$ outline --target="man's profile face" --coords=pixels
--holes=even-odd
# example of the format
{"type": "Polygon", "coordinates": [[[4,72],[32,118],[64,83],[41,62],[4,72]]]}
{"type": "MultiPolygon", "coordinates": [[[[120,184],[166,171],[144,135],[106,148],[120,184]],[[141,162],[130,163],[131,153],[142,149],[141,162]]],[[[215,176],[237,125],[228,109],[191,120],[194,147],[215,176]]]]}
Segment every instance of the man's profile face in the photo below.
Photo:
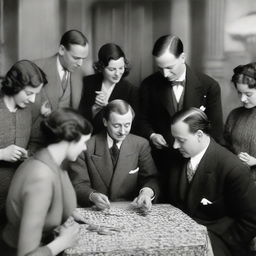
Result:
{"type": "Polygon", "coordinates": [[[103,119],[104,126],[105,126],[110,137],[114,140],[119,141],[123,141],[130,132],[133,119],[132,113],[130,110],[125,114],[121,115],[115,112],[110,113],[109,120],[103,119]]]}
{"type": "Polygon", "coordinates": [[[69,50],[65,47],[62,45],[60,46],[59,51],[60,61],[63,67],[70,72],[72,72],[76,70],[78,68],[82,66],[83,62],[88,56],[89,52],[89,47],[87,43],[85,46],[83,46],[76,44],[71,44],[69,50]]]}
{"type": "Polygon", "coordinates": [[[182,121],[179,121],[172,125],[171,126],[171,131],[174,138],[174,142],[173,147],[174,149],[178,149],[182,155],[186,158],[188,158],[192,157],[196,155],[200,152],[200,139],[198,135],[198,132],[194,133],[189,132],[189,128],[188,124],[187,124],[182,121]]]}
{"type": "Polygon", "coordinates": [[[170,81],[174,81],[178,79],[183,73],[185,69],[185,55],[183,52],[177,59],[171,52],[170,54],[169,50],[166,50],[162,55],[158,57],[154,57],[155,61],[156,64],[159,70],[165,78],[169,80],[170,81]]]}

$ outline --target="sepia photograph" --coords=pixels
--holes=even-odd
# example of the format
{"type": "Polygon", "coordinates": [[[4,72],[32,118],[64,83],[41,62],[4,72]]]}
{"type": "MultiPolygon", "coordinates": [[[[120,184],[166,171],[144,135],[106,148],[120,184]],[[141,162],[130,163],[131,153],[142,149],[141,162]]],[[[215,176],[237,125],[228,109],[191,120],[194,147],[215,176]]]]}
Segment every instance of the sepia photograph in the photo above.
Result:
{"type": "Polygon", "coordinates": [[[7,256],[172,256],[256,256],[256,0],[0,0],[0,256],[7,256]]]}

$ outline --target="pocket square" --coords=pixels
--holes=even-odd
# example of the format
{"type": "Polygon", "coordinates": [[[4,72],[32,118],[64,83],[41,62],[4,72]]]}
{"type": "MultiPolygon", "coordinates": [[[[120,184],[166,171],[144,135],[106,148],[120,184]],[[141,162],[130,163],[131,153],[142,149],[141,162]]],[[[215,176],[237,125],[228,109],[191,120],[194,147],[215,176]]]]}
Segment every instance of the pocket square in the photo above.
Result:
{"type": "Polygon", "coordinates": [[[131,170],[130,169],[129,174],[133,174],[139,171],[139,167],[135,168],[137,169],[131,170]]]}
{"type": "Polygon", "coordinates": [[[200,203],[202,203],[204,205],[212,204],[212,202],[205,198],[202,198],[202,199],[200,203]]]}
{"type": "Polygon", "coordinates": [[[200,110],[205,111],[206,107],[205,109],[205,106],[201,105],[203,106],[200,106],[200,110]]]}

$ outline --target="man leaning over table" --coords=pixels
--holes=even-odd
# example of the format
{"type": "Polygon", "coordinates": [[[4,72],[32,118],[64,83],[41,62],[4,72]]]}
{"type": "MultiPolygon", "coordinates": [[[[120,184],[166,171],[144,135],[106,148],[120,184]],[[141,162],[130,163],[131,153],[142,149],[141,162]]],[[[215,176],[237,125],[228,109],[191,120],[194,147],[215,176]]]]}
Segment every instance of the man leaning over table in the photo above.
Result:
{"type": "Polygon", "coordinates": [[[83,207],[94,204],[100,209],[105,209],[110,207],[110,201],[133,201],[136,206],[145,210],[150,210],[152,204],[152,200],[155,200],[159,193],[157,178],[157,170],[151,155],[151,149],[147,140],[143,138],[129,133],[135,115],[131,106],[126,102],[122,100],[112,100],[106,107],[104,111],[103,120],[105,131],[95,135],[87,142],[87,151],[81,155],[76,162],[70,164],[69,174],[76,191],[79,205],[83,207]]]}
{"type": "Polygon", "coordinates": [[[256,186],[250,178],[248,166],[244,164],[233,154],[218,144],[209,136],[210,128],[210,123],[206,115],[201,109],[193,108],[176,113],[173,117],[171,125],[171,131],[174,138],[173,148],[178,149],[183,156],[183,165],[171,172],[168,189],[169,202],[182,210],[200,224],[206,225],[213,249],[214,255],[219,256],[241,256],[250,255],[249,250],[249,243],[256,234],[256,186]]]}
{"type": "Polygon", "coordinates": [[[33,153],[43,146],[44,142],[40,130],[40,124],[43,118],[41,114],[42,112],[46,115],[59,108],[67,107],[77,109],[80,101],[83,87],[83,77],[84,75],[81,67],[83,63],[87,58],[89,53],[89,43],[86,37],[82,32],[73,29],[65,32],[62,36],[59,44],[58,51],[55,55],[45,58],[35,60],[35,62],[45,73],[47,77],[48,83],[37,97],[35,103],[35,108],[33,108],[33,119],[32,134],[30,139],[29,148],[33,153]]]}

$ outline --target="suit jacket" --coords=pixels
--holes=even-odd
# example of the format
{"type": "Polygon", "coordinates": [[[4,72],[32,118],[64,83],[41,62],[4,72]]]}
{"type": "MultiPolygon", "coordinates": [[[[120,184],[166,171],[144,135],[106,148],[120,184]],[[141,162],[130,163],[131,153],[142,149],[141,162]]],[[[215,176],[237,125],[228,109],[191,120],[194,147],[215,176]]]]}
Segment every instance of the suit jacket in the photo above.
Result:
{"type": "MultiPolygon", "coordinates": [[[[163,135],[169,145],[172,146],[173,140],[170,130],[170,122],[171,118],[175,112],[171,90],[170,82],[159,72],[156,72],[145,79],[142,83],[140,93],[140,118],[139,122],[140,128],[140,135],[149,138],[152,133],[158,133],[163,135]]],[[[183,104],[183,109],[193,107],[199,108],[204,105],[205,109],[205,112],[212,123],[212,136],[219,141],[222,139],[223,127],[222,109],[220,88],[218,83],[207,75],[200,73],[195,73],[186,65],[186,80],[183,104]]]]}
{"type": "Polygon", "coordinates": [[[117,164],[114,170],[108,146],[106,133],[101,133],[93,136],[87,143],[87,151],[80,156],[76,162],[70,164],[70,168],[69,173],[77,194],[78,202],[79,206],[86,206],[90,205],[89,196],[91,192],[96,191],[107,195],[111,201],[132,200],[138,195],[140,189],[144,187],[149,187],[153,189],[156,197],[159,193],[158,183],[156,179],[157,171],[150,152],[150,147],[147,141],[143,138],[130,134],[126,138],[122,143],[117,164]]]}
{"type": "Polygon", "coordinates": [[[247,255],[248,244],[256,234],[256,186],[250,177],[249,172],[249,168],[244,164],[233,154],[218,144],[212,139],[210,144],[199,164],[192,182],[188,185],[185,167],[188,160],[184,160],[184,166],[176,169],[172,169],[169,180],[169,202],[182,210],[198,222],[206,226],[209,232],[215,255],[247,255]],[[200,201],[204,198],[213,203],[204,205],[200,201]],[[230,252],[230,254],[221,253],[226,246],[230,252]],[[216,247],[216,239],[222,241],[223,249],[219,244],[216,247]]]}
{"type": "MultiPolygon", "coordinates": [[[[61,85],[61,81],[58,73],[57,66],[57,55],[53,56],[48,58],[36,60],[34,62],[44,71],[47,76],[48,83],[44,86],[42,91],[44,92],[40,93],[40,95],[44,97],[46,96],[50,103],[53,110],[57,110],[59,101],[58,97],[59,93],[58,89],[61,85]]],[[[83,79],[82,72],[78,70],[71,73],[70,72],[71,88],[71,107],[75,109],[77,109],[78,108],[81,97],[82,90],[83,86],[82,79],[83,79]]],[[[39,98],[36,100],[40,100],[40,96],[36,98],[39,98]]]]}
{"type": "MultiPolygon", "coordinates": [[[[41,91],[36,97],[35,103],[33,105],[32,111],[33,121],[32,132],[30,141],[29,148],[34,153],[38,148],[42,147],[43,140],[42,135],[40,131],[40,123],[42,122],[43,118],[40,112],[41,105],[47,100],[48,100],[52,110],[58,109],[59,105],[59,89],[61,86],[61,82],[57,68],[57,55],[43,59],[33,61],[45,72],[47,79],[48,83],[43,87],[41,91]]],[[[70,74],[71,97],[70,102],[70,107],[77,109],[80,101],[82,90],[82,75],[80,71],[75,71],[70,74]]]]}
{"type": "Polygon", "coordinates": [[[68,175],[66,171],[60,169],[59,167],[52,158],[47,149],[43,149],[30,158],[21,165],[20,166],[15,173],[8,194],[6,207],[8,218],[8,223],[4,230],[4,240],[12,247],[17,248],[19,236],[23,236],[23,242],[26,238],[27,245],[34,249],[40,246],[40,238],[44,241],[48,236],[52,236],[53,229],[65,222],[75,209],[77,204],[75,192],[68,175]],[[31,230],[30,221],[36,222],[37,222],[31,230]],[[33,215],[37,212],[37,216],[33,215]],[[33,198],[31,201],[31,195],[33,198]]]}
{"type": "MultiPolygon", "coordinates": [[[[100,91],[101,89],[103,78],[102,74],[95,74],[88,76],[84,77],[83,81],[84,85],[80,103],[79,108],[80,113],[87,119],[93,123],[94,129],[94,133],[98,133],[100,131],[104,128],[102,121],[102,111],[100,111],[93,119],[92,114],[92,107],[95,102],[96,95],[95,91],[100,91]]],[[[127,101],[133,108],[136,114],[137,111],[138,99],[138,88],[133,85],[126,80],[121,79],[115,86],[109,98],[109,102],[115,99],[121,99],[127,101]]],[[[134,128],[134,121],[133,126],[134,128]]]]}

